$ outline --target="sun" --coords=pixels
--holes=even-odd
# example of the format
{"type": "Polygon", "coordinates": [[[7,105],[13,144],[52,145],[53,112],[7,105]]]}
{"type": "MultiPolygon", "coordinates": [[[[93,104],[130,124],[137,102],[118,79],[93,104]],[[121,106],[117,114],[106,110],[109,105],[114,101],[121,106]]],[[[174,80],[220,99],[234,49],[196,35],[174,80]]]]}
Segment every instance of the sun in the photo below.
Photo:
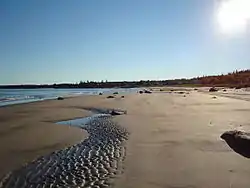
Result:
{"type": "Polygon", "coordinates": [[[222,33],[234,33],[245,32],[249,23],[250,19],[250,0],[223,0],[219,2],[218,8],[216,12],[216,16],[219,28],[222,33]]]}

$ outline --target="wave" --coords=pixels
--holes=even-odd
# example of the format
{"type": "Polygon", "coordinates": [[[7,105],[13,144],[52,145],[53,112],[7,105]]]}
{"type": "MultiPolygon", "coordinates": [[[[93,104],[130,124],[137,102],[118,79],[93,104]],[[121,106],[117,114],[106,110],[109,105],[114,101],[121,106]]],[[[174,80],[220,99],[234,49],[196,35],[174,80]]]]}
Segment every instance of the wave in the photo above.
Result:
{"type": "Polygon", "coordinates": [[[24,103],[50,99],[54,99],[60,96],[65,97],[84,95],[98,95],[99,93],[108,94],[115,92],[124,93],[130,93],[137,90],[136,88],[130,89],[126,88],[122,89],[121,88],[113,89],[115,88],[106,89],[108,88],[103,89],[99,88],[95,88],[93,89],[0,89],[0,106],[4,106],[8,105],[24,103]]]}

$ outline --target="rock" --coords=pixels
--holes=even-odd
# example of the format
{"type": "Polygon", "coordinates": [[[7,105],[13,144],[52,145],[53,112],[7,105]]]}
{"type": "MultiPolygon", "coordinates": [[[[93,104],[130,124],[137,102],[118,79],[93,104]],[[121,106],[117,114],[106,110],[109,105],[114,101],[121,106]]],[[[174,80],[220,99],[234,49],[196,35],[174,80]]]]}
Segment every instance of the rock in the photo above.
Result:
{"type": "Polygon", "coordinates": [[[165,91],[162,89],[160,89],[160,91],[165,91]]]}
{"type": "Polygon", "coordinates": [[[58,97],[57,100],[64,100],[64,98],[62,97],[58,97]]]}
{"type": "Polygon", "coordinates": [[[237,87],[234,88],[236,89],[241,89],[242,87],[241,86],[237,86],[237,87]]]}
{"type": "Polygon", "coordinates": [[[226,141],[226,142],[234,151],[243,156],[247,158],[250,158],[250,133],[248,133],[236,130],[232,130],[234,131],[227,131],[221,135],[221,138],[226,141]]]}
{"type": "Polygon", "coordinates": [[[99,95],[103,95],[104,94],[100,92],[99,95]]]}
{"type": "Polygon", "coordinates": [[[145,90],[144,89],[144,93],[151,94],[152,92],[153,91],[145,90]]]}
{"type": "Polygon", "coordinates": [[[115,92],[113,93],[114,95],[119,94],[118,92],[115,92]]]}
{"type": "Polygon", "coordinates": [[[143,94],[143,91],[140,90],[139,93],[142,94],[143,94]]]}
{"type": "Polygon", "coordinates": [[[209,92],[217,92],[219,90],[214,87],[213,87],[209,89],[209,92]]]}
{"type": "Polygon", "coordinates": [[[193,89],[196,91],[199,89],[195,88],[193,89]]]}
{"type": "Polygon", "coordinates": [[[113,116],[118,115],[122,115],[127,114],[127,111],[124,110],[114,109],[110,111],[109,110],[109,114],[113,116]]]}
{"type": "Polygon", "coordinates": [[[125,96],[121,96],[121,98],[125,98],[125,96]]]}
{"type": "Polygon", "coordinates": [[[212,99],[216,99],[218,97],[214,96],[213,95],[212,99]]]}
{"type": "Polygon", "coordinates": [[[228,90],[224,89],[223,92],[226,92],[228,90]]]}
{"type": "Polygon", "coordinates": [[[116,115],[120,115],[125,114],[123,112],[119,112],[119,111],[112,110],[110,114],[113,116],[116,115]]]}
{"type": "Polygon", "coordinates": [[[177,92],[177,94],[184,94],[186,92],[184,92],[180,91],[182,92],[177,92]]]}
{"type": "Polygon", "coordinates": [[[106,98],[116,98],[113,96],[109,96],[106,98]]]}
{"type": "Polygon", "coordinates": [[[185,97],[186,97],[186,95],[182,96],[185,97]]]}

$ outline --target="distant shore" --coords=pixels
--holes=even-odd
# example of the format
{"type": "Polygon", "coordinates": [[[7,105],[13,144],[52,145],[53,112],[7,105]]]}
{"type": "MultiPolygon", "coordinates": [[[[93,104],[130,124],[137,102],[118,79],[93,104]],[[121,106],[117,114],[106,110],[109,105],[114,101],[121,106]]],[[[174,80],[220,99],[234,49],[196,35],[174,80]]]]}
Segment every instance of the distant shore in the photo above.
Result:
{"type": "Polygon", "coordinates": [[[187,87],[224,87],[239,88],[250,87],[249,79],[250,75],[250,69],[246,70],[235,71],[224,75],[203,76],[192,78],[187,79],[187,78],[176,79],[158,80],[151,80],[129,81],[103,81],[99,82],[95,81],[81,81],[78,83],[66,83],[44,84],[31,84],[9,85],[0,85],[0,89],[26,89],[49,88],[55,88],[55,89],[59,88],[63,89],[70,88],[129,88],[152,87],[165,87],[169,86],[176,87],[180,86],[187,87]]]}

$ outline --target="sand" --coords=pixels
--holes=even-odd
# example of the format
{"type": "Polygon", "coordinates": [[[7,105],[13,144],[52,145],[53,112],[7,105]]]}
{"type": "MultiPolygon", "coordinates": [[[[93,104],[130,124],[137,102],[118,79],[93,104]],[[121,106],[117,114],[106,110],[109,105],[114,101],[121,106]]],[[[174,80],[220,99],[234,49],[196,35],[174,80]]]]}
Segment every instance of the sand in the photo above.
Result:
{"type": "Polygon", "coordinates": [[[86,96],[66,99],[62,101],[53,100],[0,108],[1,134],[0,141],[1,150],[0,155],[0,176],[9,171],[20,167],[24,163],[32,160],[37,157],[68,146],[78,142],[88,136],[84,131],[76,128],[53,124],[54,122],[79,117],[87,116],[91,113],[83,109],[84,107],[119,108],[127,110],[127,115],[117,116],[113,119],[130,132],[129,138],[126,144],[127,148],[124,173],[115,181],[115,187],[164,187],[175,188],[208,187],[235,187],[240,188],[249,187],[250,161],[231,150],[224,141],[219,138],[224,131],[235,129],[250,131],[250,106],[248,101],[219,96],[213,99],[210,93],[203,93],[189,90],[189,94],[181,94],[155,91],[151,94],[130,94],[121,99],[119,95],[114,99],[108,99],[104,96],[86,96]]]}

